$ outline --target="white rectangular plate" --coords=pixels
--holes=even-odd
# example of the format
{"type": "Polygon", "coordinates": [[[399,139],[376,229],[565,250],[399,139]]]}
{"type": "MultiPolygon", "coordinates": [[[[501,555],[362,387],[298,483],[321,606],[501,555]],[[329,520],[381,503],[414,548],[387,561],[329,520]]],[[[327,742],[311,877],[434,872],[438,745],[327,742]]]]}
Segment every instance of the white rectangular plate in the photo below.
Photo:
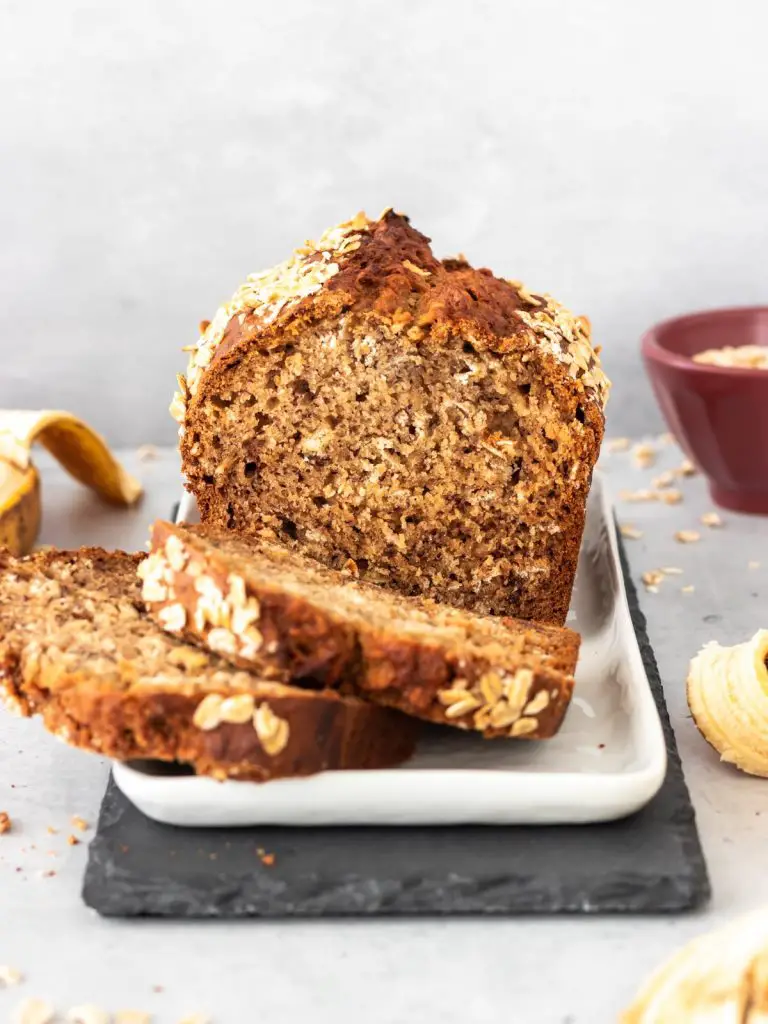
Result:
{"type": "MultiPolygon", "coordinates": [[[[658,792],[666,770],[666,751],[658,714],[647,680],[628,607],[618,552],[613,514],[601,477],[595,474],[568,625],[580,632],[583,638],[573,701],[558,736],[548,741],[487,740],[446,728],[428,728],[413,758],[397,769],[327,772],[307,778],[277,780],[264,784],[231,781],[220,783],[207,778],[169,774],[168,767],[149,762],[113,765],[116,784],[137,807],[154,820],[181,826],[242,826],[264,824],[304,826],[339,825],[550,824],[611,820],[637,811],[658,792]]],[[[197,519],[193,502],[185,497],[178,518],[190,521],[197,519]]]]}

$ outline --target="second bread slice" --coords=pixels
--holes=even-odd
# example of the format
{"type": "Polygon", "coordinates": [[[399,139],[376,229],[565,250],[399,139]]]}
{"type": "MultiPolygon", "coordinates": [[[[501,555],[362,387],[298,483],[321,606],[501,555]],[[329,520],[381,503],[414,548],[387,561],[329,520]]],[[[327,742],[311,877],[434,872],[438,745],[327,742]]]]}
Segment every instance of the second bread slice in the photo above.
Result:
{"type": "Polygon", "coordinates": [[[143,598],[151,614],[167,630],[197,641],[239,666],[254,669],[266,677],[296,680],[318,686],[354,689],[375,701],[424,719],[478,731],[488,737],[505,736],[544,739],[556,734],[570,701],[580,639],[572,630],[468,613],[423,599],[407,597],[361,582],[278,545],[262,543],[203,526],[175,525],[160,521],[153,526],[150,555],[142,565],[143,598]]]}
{"type": "Polygon", "coordinates": [[[168,635],[142,612],[137,577],[138,556],[92,548],[73,552],[49,551],[17,559],[0,550],[0,699],[20,715],[41,715],[48,730],[72,745],[119,760],[148,759],[182,762],[205,776],[257,781],[307,775],[326,770],[380,768],[399,764],[412,753],[419,726],[414,720],[336,691],[317,692],[262,679],[248,672],[235,670],[220,658],[168,635]]]}

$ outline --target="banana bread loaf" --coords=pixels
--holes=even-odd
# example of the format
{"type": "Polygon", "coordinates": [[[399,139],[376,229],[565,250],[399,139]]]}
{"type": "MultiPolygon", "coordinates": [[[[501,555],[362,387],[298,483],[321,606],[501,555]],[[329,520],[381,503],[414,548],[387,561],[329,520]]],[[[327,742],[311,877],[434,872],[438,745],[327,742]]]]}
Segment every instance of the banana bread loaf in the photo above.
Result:
{"type": "Polygon", "coordinates": [[[580,637],[568,629],[470,613],[421,598],[411,598],[353,579],[286,548],[205,526],[174,525],[160,521],[153,526],[150,555],[140,567],[145,605],[164,628],[205,645],[237,665],[257,671],[263,677],[282,677],[328,687],[351,688],[375,701],[429,720],[479,731],[486,735],[546,739],[558,730],[570,700],[580,637]]]}
{"type": "Polygon", "coordinates": [[[250,277],[204,327],[171,408],[180,425],[183,470],[204,522],[223,528],[280,539],[332,567],[354,566],[361,578],[486,614],[506,614],[556,624],[564,623],[575,573],[589,487],[603,432],[603,407],[608,388],[585,318],[575,317],[553,299],[471,267],[463,258],[439,261],[406,217],[389,211],[373,222],[361,214],[299,249],[286,263],[250,277]]]}
{"type": "Polygon", "coordinates": [[[399,714],[332,691],[317,692],[261,679],[248,672],[235,670],[217,657],[169,636],[142,612],[136,572],[140,557],[84,548],[78,552],[39,553],[20,560],[0,551],[0,692],[8,705],[23,715],[42,714],[46,728],[69,743],[117,759],[152,758],[189,764],[200,774],[261,781],[279,777],[307,775],[330,768],[374,768],[395,765],[412,754],[418,723],[399,714]]]}

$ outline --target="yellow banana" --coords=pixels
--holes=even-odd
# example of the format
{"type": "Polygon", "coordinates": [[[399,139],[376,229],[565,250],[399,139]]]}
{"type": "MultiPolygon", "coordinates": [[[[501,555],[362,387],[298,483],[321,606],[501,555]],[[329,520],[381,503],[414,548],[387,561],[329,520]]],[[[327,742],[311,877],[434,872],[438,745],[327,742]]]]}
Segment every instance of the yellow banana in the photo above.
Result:
{"type": "Polygon", "coordinates": [[[768,910],[762,910],[739,919],[724,928],[697,938],[675,954],[649,980],[639,994],[635,1002],[621,1017],[621,1024],[712,1024],[716,1022],[758,1022],[768,1020],[768,910]]]}
{"type": "Polygon", "coordinates": [[[15,556],[29,552],[34,544],[38,532],[41,514],[39,477],[35,468],[31,464],[24,470],[0,457],[0,548],[7,547],[15,556]]]}
{"type": "Polygon", "coordinates": [[[73,477],[96,492],[106,501],[121,505],[132,505],[142,494],[142,487],[114,458],[103,439],[81,420],[69,413],[55,410],[25,411],[0,411],[0,546],[6,546],[15,554],[24,553],[32,548],[37,535],[40,518],[40,492],[38,475],[31,459],[31,446],[36,440],[47,448],[73,477]]]}
{"type": "Polygon", "coordinates": [[[716,643],[707,644],[691,662],[687,685],[688,702],[695,722],[704,737],[720,755],[721,759],[752,775],[768,777],[768,630],[760,630],[747,642],[731,647],[723,647],[716,643]]]}
{"type": "Polygon", "coordinates": [[[0,411],[0,456],[23,469],[30,465],[30,450],[34,441],[38,441],[49,450],[72,476],[95,491],[106,500],[117,504],[130,505],[137,501],[142,492],[141,485],[116,462],[103,439],[80,419],[64,411],[45,410],[41,411],[0,411]]]}

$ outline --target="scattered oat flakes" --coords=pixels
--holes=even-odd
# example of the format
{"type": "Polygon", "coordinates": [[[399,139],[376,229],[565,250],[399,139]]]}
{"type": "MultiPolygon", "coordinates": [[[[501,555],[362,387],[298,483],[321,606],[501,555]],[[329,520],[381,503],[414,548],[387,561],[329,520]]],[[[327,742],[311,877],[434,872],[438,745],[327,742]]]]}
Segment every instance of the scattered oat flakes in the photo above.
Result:
{"type": "Polygon", "coordinates": [[[151,1014],[143,1011],[133,1010],[123,1010],[115,1012],[114,1019],[114,1024],[151,1024],[151,1014]]]}
{"type": "Polygon", "coordinates": [[[748,563],[748,567],[751,571],[752,570],[760,568],[761,563],[758,561],[749,561],[748,563]]]}
{"type": "Polygon", "coordinates": [[[662,567],[659,571],[666,576],[667,575],[683,575],[683,569],[678,567],[662,567]]]}
{"type": "Polygon", "coordinates": [[[629,524],[620,526],[620,532],[622,536],[628,539],[639,539],[643,537],[643,533],[644,532],[629,524]]]}
{"type": "Polygon", "coordinates": [[[697,475],[698,471],[694,464],[688,459],[684,459],[680,466],[675,471],[676,475],[685,477],[697,475]]]}
{"type": "Polygon", "coordinates": [[[652,486],[656,489],[663,489],[669,487],[671,487],[674,482],[675,478],[674,474],[669,470],[664,471],[652,480],[652,486]]]}
{"type": "Polygon", "coordinates": [[[633,458],[636,465],[640,468],[648,468],[654,464],[656,460],[656,453],[652,447],[648,444],[637,444],[633,450],[633,458]]]}
{"type": "Polygon", "coordinates": [[[664,580],[664,573],[660,570],[651,570],[642,574],[642,579],[647,591],[654,593],[658,593],[658,585],[664,580]]]}
{"type": "Polygon", "coordinates": [[[54,827],[49,825],[47,828],[47,833],[50,835],[57,835],[59,831],[59,830],[54,827]]]}
{"type": "Polygon", "coordinates": [[[13,1019],[14,1024],[51,1024],[55,1016],[55,1008],[48,1002],[42,999],[31,997],[23,1001],[16,1009],[13,1019]]]}
{"type": "Polygon", "coordinates": [[[136,454],[138,459],[143,462],[148,461],[154,461],[158,459],[159,453],[157,447],[151,444],[146,444],[138,447],[136,454]]]}
{"type": "Polygon", "coordinates": [[[619,492],[619,499],[624,501],[633,502],[641,502],[657,500],[657,496],[653,491],[645,489],[635,491],[627,490],[623,490],[619,492]]]}
{"type": "Polygon", "coordinates": [[[616,438],[608,439],[606,443],[606,449],[610,452],[623,452],[628,450],[630,446],[630,440],[626,437],[618,437],[616,438]]]}
{"type": "Polygon", "coordinates": [[[77,815],[73,815],[71,819],[72,826],[83,832],[89,828],[89,823],[81,817],[77,815]]]}
{"type": "Polygon", "coordinates": [[[0,834],[6,833],[10,831],[12,827],[12,821],[10,817],[7,812],[3,811],[0,814],[0,834]]]}
{"type": "Polygon", "coordinates": [[[681,592],[684,594],[688,594],[693,593],[695,589],[693,585],[688,585],[681,587],[681,592]]]}
{"type": "Polygon", "coordinates": [[[701,523],[711,528],[722,527],[723,521],[718,512],[712,511],[703,514],[700,518],[701,523]]]}
{"type": "Polygon", "coordinates": [[[23,979],[22,973],[14,967],[7,965],[0,965],[0,989],[7,988],[20,984],[23,979]]]}
{"type": "Polygon", "coordinates": [[[92,1004],[86,1004],[70,1009],[65,1018],[68,1024],[110,1024],[110,1015],[102,1009],[92,1004]]]}
{"type": "Polygon", "coordinates": [[[666,445],[670,444],[675,443],[675,439],[673,435],[669,432],[665,432],[660,435],[658,439],[660,443],[666,445]]]}
{"type": "Polygon", "coordinates": [[[77,845],[81,842],[75,835],[71,834],[67,837],[67,844],[73,846],[77,845]]]}
{"type": "Polygon", "coordinates": [[[700,533],[694,530],[679,530],[673,535],[676,541],[686,544],[698,542],[700,539],[700,533]]]}
{"type": "Polygon", "coordinates": [[[635,491],[625,490],[619,491],[619,499],[631,502],[647,502],[660,501],[666,504],[676,504],[682,501],[683,494],[678,489],[665,489],[659,490],[642,489],[635,491]]]}

